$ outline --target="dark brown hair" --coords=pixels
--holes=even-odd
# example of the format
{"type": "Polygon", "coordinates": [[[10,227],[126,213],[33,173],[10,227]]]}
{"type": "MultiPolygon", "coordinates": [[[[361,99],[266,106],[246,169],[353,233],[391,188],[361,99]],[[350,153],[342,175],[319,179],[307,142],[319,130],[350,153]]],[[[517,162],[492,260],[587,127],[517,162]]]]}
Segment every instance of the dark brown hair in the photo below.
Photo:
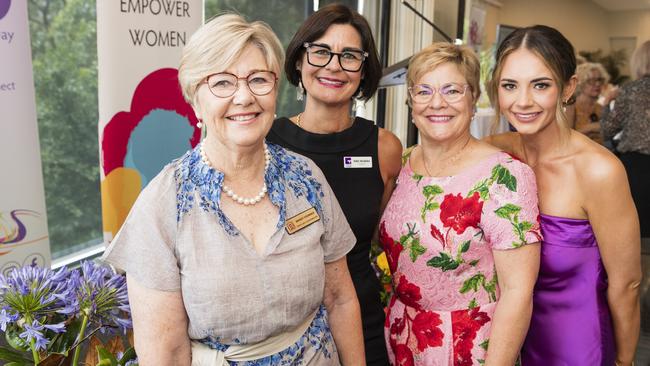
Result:
{"type": "Polygon", "coordinates": [[[300,72],[296,68],[297,63],[302,60],[305,50],[303,46],[305,42],[312,42],[324,35],[332,24],[350,24],[360,33],[363,50],[368,53],[362,68],[363,77],[358,89],[354,94],[358,96],[361,91],[361,99],[366,100],[370,99],[377,89],[382,73],[382,68],[378,58],[375,42],[368,21],[361,15],[343,4],[331,4],[323,7],[308,17],[299,28],[287,47],[284,67],[286,76],[290,83],[297,86],[301,77],[300,72]]]}
{"type": "Polygon", "coordinates": [[[570,42],[558,31],[554,28],[542,25],[536,25],[530,27],[520,28],[508,35],[498,48],[496,55],[496,63],[491,78],[487,84],[488,94],[498,117],[500,113],[498,99],[498,93],[499,81],[505,60],[513,52],[521,48],[527,49],[538,56],[550,70],[559,89],[559,94],[556,111],[556,119],[564,127],[568,128],[567,119],[562,109],[563,103],[561,99],[566,85],[575,73],[576,69],[576,60],[574,48],[570,42]]]}

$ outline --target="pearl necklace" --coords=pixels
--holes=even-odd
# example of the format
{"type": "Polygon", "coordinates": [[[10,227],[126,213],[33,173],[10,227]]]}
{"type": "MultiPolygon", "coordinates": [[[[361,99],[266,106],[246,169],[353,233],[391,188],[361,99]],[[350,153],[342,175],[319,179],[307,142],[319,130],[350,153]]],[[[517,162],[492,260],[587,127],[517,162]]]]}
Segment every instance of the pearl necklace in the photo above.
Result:
{"type": "MultiPolygon", "coordinates": [[[[234,192],[231,188],[224,184],[222,191],[235,202],[246,206],[253,205],[261,201],[267,192],[267,187],[264,181],[262,188],[258,194],[252,198],[245,198],[238,195],[234,192]]],[[[201,160],[209,167],[216,170],[212,165],[207,156],[204,150],[204,146],[205,140],[201,144],[199,150],[200,150],[201,160]]],[[[264,153],[265,159],[264,172],[264,176],[265,176],[269,166],[270,162],[270,154],[267,146],[264,142],[264,153]]]]}

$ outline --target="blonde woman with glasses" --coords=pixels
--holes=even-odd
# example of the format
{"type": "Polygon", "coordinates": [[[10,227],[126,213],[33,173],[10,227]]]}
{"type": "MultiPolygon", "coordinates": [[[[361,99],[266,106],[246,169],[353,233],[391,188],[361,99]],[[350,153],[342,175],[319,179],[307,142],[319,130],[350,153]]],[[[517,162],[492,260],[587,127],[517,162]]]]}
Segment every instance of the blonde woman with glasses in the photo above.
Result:
{"type": "Polygon", "coordinates": [[[413,113],[413,121],[420,132],[420,145],[406,152],[397,185],[380,221],[380,240],[387,254],[393,277],[394,293],[389,305],[385,332],[391,362],[396,365],[514,365],[528,327],[532,306],[532,291],[538,271],[540,234],[538,222],[537,193],[534,174],[529,167],[496,148],[470,136],[469,127],[480,92],[478,58],[469,48],[446,43],[435,43],[416,54],[410,61],[407,77],[409,100],[413,113]]]}
{"type": "Polygon", "coordinates": [[[104,256],[106,261],[126,271],[134,327],[135,345],[141,365],[205,366],[250,365],[365,365],[358,303],[346,263],[346,254],[355,243],[355,238],[325,177],[311,160],[264,141],[274,117],[283,52],[279,41],[265,22],[248,23],[238,15],[222,15],[208,22],[194,34],[184,49],[178,78],[185,97],[206,129],[206,136],[199,146],[168,165],[142,192],[125,223],[104,256]]]}

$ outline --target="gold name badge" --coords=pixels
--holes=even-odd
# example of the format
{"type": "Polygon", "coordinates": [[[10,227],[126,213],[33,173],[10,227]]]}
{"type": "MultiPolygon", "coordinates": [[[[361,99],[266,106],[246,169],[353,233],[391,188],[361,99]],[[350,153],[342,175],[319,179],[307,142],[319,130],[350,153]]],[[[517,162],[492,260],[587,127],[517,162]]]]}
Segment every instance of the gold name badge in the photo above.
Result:
{"type": "Polygon", "coordinates": [[[317,212],[314,207],[310,208],[286,220],[285,228],[288,234],[292,234],[303,229],[308,226],[320,220],[320,218],[317,212]]]}

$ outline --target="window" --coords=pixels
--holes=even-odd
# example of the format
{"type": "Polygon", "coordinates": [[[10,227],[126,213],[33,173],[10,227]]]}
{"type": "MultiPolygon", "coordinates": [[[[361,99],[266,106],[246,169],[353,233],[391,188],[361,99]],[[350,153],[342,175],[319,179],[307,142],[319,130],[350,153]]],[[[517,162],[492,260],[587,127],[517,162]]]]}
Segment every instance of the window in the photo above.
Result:
{"type": "Polygon", "coordinates": [[[97,125],[97,68],[95,3],[85,0],[30,0],[28,4],[39,133],[52,257],[57,258],[101,242],[101,205],[100,200],[97,125]]]}

